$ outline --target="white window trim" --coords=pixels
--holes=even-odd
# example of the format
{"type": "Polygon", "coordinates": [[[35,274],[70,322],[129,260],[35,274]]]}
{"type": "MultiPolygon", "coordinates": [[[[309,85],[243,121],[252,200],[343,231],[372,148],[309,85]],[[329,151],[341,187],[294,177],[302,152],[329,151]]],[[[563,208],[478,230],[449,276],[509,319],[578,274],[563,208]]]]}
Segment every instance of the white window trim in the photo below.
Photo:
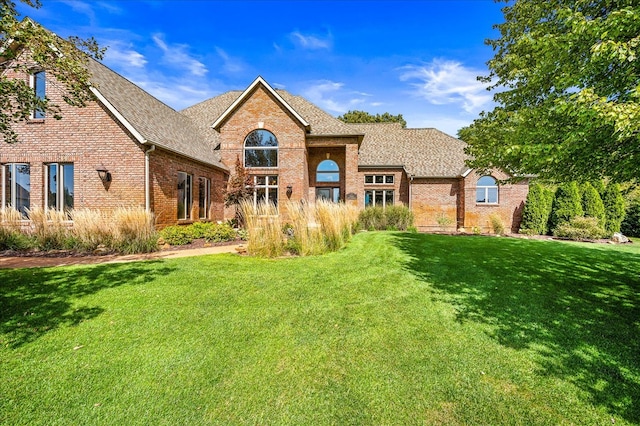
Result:
{"type": "Polygon", "coordinates": [[[279,183],[279,178],[277,174],[273,174],[267,175],[259,174],[261,175],[253,175],[253,204],[256,208],[258,204],[258,189],[265,189],[266,200],[269,201],[268,193],[269,195],[269,189],[276,189],[276,193],[279,193],[278,187],[279,183]],[[265,185],[257,185],[257,177],[265,177],[265,185]],[[274,185],[269,184],[269,177],[275,177],[278,182],[274,185]]]}
{"type": "MultiPolygon", "coordinates": [[[[383,196],[382,197],[382,208],[385,209],[386,207],[386,198],[387,192],[391,192],[392,193],[393,201],[391,205],[395,205],[395,189],[365,189],[365,201],[366,199],[366,192],[370,191],[373,193],[372,196],[372,204],[369,206],[373,207],[377,206],[375,202],[375,198],[376,192],[382,192],[383,196]]],[[[365,208],[368,207],[365,204],[365,208]]]]}
{"type": "MultiPolygon", "coordinates": [[[[45,97],[46,95],[46,84],[47,76],[46,71],[42,70],[35,69],[30,72],[29,77],[29,86],[34,92],[35,94],[36,86],[36,74],[39,73],[44,73],[45,79],[45,97]]],[[[46,118],[46,114],[43,111],[43,117],[35,117],[35,110],[34,110],[30,112],[29,120],[43,120],[46,118]]]]}
{"type": "MultiPolygon", "coordinates": [[[[16,210],[17,199],[16,182],[15,178],[16,172],[16,166],[21,165],[19,166],[25,165],[31,167],[31,163],[6,163],[0,164],[1,171],[0,176],[2,180],[0,183],[0,191],[2,191],[0,208],[5,208],[10,206],[16,210]],[[8,189],[9,195],[9,201],[6,197],[7,190],[6,185],[7,175],[6,171],[8,166],[12,167],[11,175],[12,177],[12,181],[8,189]]],[[[30,188],[29,197],[30,203],[31,205],[31,190],[30,188]]],[[[22,220],[28,220],[24,216],[22,220]]],[[[29,184],[31,188],[31,178],[29,184]]]]}
{"type": "Polygon", "coordinates": [[[364,181],[365,185],[374,185],[378,186],[385,185],[394,185],[395,183],[395,175],[391,174],[368,174],[364,176],[364,181]],[[383,182],[381,183],[376,183],[376,177],[380,176],[384,177],[383,178],[383,182]],[[368,183],[367,181],[366,183],[367,177],[373,177],[373,182],[368,183]],[[386,182],[386,177],[390,177],[392,178],[392,182],[386,182]]]}
{"type": "MultiPolygon", "coordinates": [[[[185,218],[177,217],[178,222],[179,220],[185,221],[192,220],[191,211],[193,207],[193,175],[186,172],[178,171],[178,181],[180,181],[179,177],[181,173],[186,176],[185,183],[185,190],[184,194],[186,198],[182,200],[185,206],[185,218]],[[190,206],[186,201],[191,200],[190,206]],[[188,192],[186,187],[190,190],[188,192]]],[[[176,196],[176,204],[179,200],[176,196]]],[[[177,203],[176,206],[177,209],[177,203]]]]}
{"type": "MultiPolygon", "coordinates": [[[[476,185],[476,205],[499,205],[500,199],[500,192],[498,184],[490,186],[488,185],[476,185]],[[492,202],[486,201],[484,202],[478,201],[477,191],[480,189],[484,190],[484,195],[485,200],[489,200],[489,190],[494,188],[496,189],[496,202],[492,202]]],[[[495,182],[495,180],[492,176],[488,176],[493,178],[495,182]]]]}
{"type": "MultiPolygon", "coordinates": [[[[64,162],[65,163],[57,162],[51,163],[44,163],[44,202],[45,210],[50,210],[49,203],[49,168],[52,164],[57,166],[57,175],[58,177],[57,182],[56,207],[54,210],[59,211],[64,211],[64,181],[65,183],[64,168],[61,166],[68,165],[74,165],[74,163],[64,162]]],[[[75,193],[74,195],[74,206],[75,204],[75,193]]],[[[74,175],[75,173],[75,165],[74,167],[74,175]]],[[[74,185],[74,191],[75,189],[75,183],[74,185]]]]}
{"type": "Polygon", "coordinates": [[[250,169],[269,169],[271,170],[278,169],[279,165],[279,157],[280,143],[274,133],[266,129],[258,128],[248,133],[244,140],[243,145],[243,167],[250,169]],[[276,166],[250,166],[246,164],[246,153],[247,149],[254,150],[276,150],[276,166]],[[277,142],[277,146],[270,146],[248,147],[246,145],[248,136],[252,133],[259,130],[263,130],[272,134],[277,142]]]}
{"type": "Polygon", "coordinates": [[[198,213],[199,219],[203,219],[205,220],[210,219],[210,214],[211,192],[211,178],[203,177],[198,178],[204,182],[205,201],[204,204],[204,216],[200,206],[201,195],[200,188],[200,181],[198,188],[198,203],[199,211],[198,213]]]}

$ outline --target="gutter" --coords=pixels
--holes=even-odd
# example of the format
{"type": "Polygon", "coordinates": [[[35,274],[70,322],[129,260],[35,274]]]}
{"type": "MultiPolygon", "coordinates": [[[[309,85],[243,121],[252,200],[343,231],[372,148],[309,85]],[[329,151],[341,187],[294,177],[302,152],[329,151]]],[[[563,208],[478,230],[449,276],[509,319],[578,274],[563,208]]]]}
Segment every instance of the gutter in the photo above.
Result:
{"type": "Polygon", "coordinates": [[[151,145],[149,149],[145,150],[145,210],[149,213],[151,211],[150,207],[151,197],[150,198],[151,193],[150,170],[150,154],[156,149],[156,145],[151,145]]]}

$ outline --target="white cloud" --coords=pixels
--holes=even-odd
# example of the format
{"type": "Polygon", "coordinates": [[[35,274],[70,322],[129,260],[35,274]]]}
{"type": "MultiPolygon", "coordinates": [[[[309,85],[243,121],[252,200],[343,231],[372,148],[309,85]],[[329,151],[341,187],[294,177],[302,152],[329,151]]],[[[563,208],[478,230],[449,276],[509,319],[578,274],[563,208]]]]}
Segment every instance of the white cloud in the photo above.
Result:
{"type": "Polygon", "coordinates": [[[222,68],[225,72],[230,73],[238,73],[244,70],[245,67],[241,60],[236,58],[231,57],[228,53],[219,47],[215,47],[216,52],[223,62],[222,68]]]}
{"type": "Polygon", "coordinates": [[[332,45],[331,37],[330,36],[324,39],[313,35],[304,35],[298,31],[294,31],[289,35],[295,44],[305,49],[313,50],[330,49],[332,45]]]}
{"type": "Polygon", "coordinates": [[[189,73],[196,76],[204,76],[208,71],[204,64],[188,54],[187,51],[188,46],[180,44],[168,45],[164,40],[162,34],[156,34],[151,37],[156,44],[164,53],[163,62],[170,64],[178,68],[186,68],[189,73]]]}
{"type": "Polygon", "coordinates": [[[365,101],[362,96],[364,94],[356,92],[343,90],[344,84],[327,80],[321,80],[312,82],[302,91],[302,95],[309,100],[323,109],[337,113],[344,113],[358,105],[363,104],[365,101]]]}
{"type": "Polygon", "coordinates": [[[106,52],[104,60],[109,64],[117,64],[119,68],[143,68],[148,62],[144,56],[140,53],[127,47],[120,47],[117,42],[111,42],[106,52]]]}
{"type": "Polygon", "coordinates": [[[180,110],[193,105],[206,99],[213,97],[216,93],[208,87],[203,85],[192,86],[181,84],[180,80],[163,76],[150,77],[145,75],[139,75],[138,78],[131,78],[134,83],[155,97],[176,110],[180,110]]]}
{"type": "Polygon", "coordinates": [[[466,113],[476,114],[492,101],[492,95],[486,90],[487,84],[478,81],[477,76],[487,73],[481,70],[469,68],[456,61],[437,59],[428,64],[418,65],[411,65],[400,68],[401,72],[400,81],[418,81],[411,84],[416,91],[416,95],[425,99],[429,102],[436,105],[453,104],[460,104],[466,113]]]}

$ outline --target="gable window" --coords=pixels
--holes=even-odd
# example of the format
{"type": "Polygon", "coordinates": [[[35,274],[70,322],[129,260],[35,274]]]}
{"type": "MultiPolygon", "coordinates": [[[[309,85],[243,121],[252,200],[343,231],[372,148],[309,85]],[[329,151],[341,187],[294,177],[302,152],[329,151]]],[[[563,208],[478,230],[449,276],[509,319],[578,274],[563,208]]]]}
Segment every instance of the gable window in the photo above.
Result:
{"type": "Polygon", "coordinates": [[[200,177],[199,180],[199,219],[209,219],[210,200],[211,182],[209,178],[200,177]]]}
{"type": "Polygon", "coordinates": [[[377,206],[385,208],[386,206],[394,204],[394,190],[365,190],[365,198],[364,202],[366,207],[377,206]]]}
{"type": "Polygon", "coordinates": [[[340,178],[339,168],[336,162],[332,160],[327,159],[319,163],[316,172],[316,182],[325,183],[332,183],[339,182],[340,178]]]}
{"type": "Polygon", "coordinates": [[[2,207],[12,207],[21,213],[23,217],[27,218],[27,210],[30,206],[30,165],[22,163],[14,163],[10,164],[5,164],[2,168],[4,178],[2,182],[2,207]]]}
{"type": "MultiPolygon", "coordinates": [[[[46,95],[46,75],[44,71],[39,71],[33,73],[30,78],[31,87],[34,89],[35,95],[38,100],[44,100],[46,95]]],[[[36,109],[32,114],[32,118],[37,119],[44,119],[45,115],[44,110],[36,109]]]]}
{"type": "Polygon", "coordinates": [[[178,172],[177,193],[177,220],[184,220],[191,219],[192,201],[192,192],[193,176],[184,172],[178,172]]]}
{"type": "Polygon", "coordinates": [[[498,204],[498,186],[496,181],[493,177],[489,176],[483,176],[478,180],[476,188],[476,204],[498,204]]]}
{"type": "Polygon", "coordinates": [[[276,206],[278,203],[278,175],[257,175],[253,176],[254,190],[254,207],[261,203],[269,202],[276,206]]]}
{"type": "Polygon", "coordinates": [[[244,155],[245,167],[278,167],[278,142],[276,137],[269,131],[263,129],[259,129],[251,132],[246,138],[244,144],[244,155]]]}
{"type": "Polygon", "coordinates": [[[69,163],[50,163],[45,166],[45,206],[50,209],[61,211],[70,211],[74,206],[74,165],[69,163]]]}
{"type": "Polygon", "coordinates": [[[394,182],[394,175],[365,175],[365,184],[393,184],[394,182]]]}

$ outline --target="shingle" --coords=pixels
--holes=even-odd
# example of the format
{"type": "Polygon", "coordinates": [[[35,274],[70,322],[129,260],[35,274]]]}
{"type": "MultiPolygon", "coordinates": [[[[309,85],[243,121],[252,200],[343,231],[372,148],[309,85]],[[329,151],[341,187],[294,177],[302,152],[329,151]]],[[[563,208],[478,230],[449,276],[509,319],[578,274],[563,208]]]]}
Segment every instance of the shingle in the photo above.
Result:
{"type": "Polygon", "coordinates": [[[219,156],[194,124],[189,117],[181,114],[157,99],[136,85],[97,61],[89,59],[89,69],[93,75],[92,82],[98,90],[108,101],[143,137],[148,143],[224,169],[228,169],[221,161],[219,156]]]}

